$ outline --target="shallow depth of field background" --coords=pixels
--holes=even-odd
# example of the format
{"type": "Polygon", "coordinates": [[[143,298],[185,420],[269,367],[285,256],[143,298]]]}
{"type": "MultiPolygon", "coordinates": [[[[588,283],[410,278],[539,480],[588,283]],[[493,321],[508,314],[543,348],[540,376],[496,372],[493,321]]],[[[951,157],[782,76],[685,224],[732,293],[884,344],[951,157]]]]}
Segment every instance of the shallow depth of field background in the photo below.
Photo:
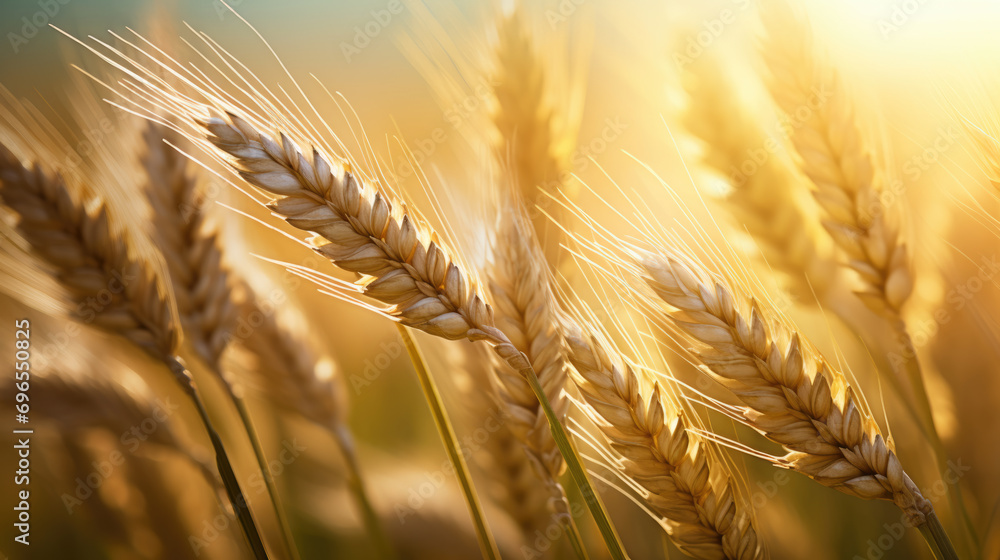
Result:
{"type": "MultiPolygon", "coordinates": [[[[970,152],[972,144],[951,106],[972,101],[967,89],[971,76],[993,76],[1000,51],[1000,4],[982,1],[808,2],[819,37],[892,147],[892,170],[904,180],[908,225],[920,273],[911,323],[928,376],[938,421],[954,460],[971,467],[960,482],[976,520],[988,520],[1000,501],[1000,452],[997,448],[1000,350],[996,339],[1000,294],[996,281],[983,282],[968,298],[955,295],[1000,248],[998,229],[965,207],[976,199],[991,213],[1000,207],[970,152]],[[941,308],[950,319],[942,325],[931,318],[941,308]]],[[[666,224],[680,214],[662,187],[639,162],[648,164],[705,220],[698,192],[705,196],[724,234],[751,254],[754,248],[712,203],[719,179],[697,167],[696,153],[677,116],[684,95],[676,55],[720,57],[732,63],[747,87],[732,95],[761,95],[755,79],[755,6],[742,1],[546,0],[525,10],[541,43],[567,38],[587,50],[584,76],[575,86],[587,88],[575,171],[597,194],[617,200],[611,180],[646,201],[666,224]],[[715,23],[725,9],[733,14],[732,24],[715,23]]],[[[346,383],[352,429],[358,441],[362,466],[387,522],[426,541],[429,559],[476,557],[470,523],[454,480],[439,473],[447,462],[396,329],[384,319],[322,295],[275,266],[258,263],[319,332],[346,383]],[[406,514],[411,511],[450,519],[419,529],[406,514]]],[[[451,197],[454,207],[479,209],[477,151],[467,143],[471,117],[456,127],[436,101],[431,87],[401,51],[398,36],[413,31],[409,9],[394,15],[360,51],[346,58],[342,48],[387,5],[383,0],[354,0],[345,2],[236,0],[232,6],[259,30],[333,123],[344,123],[308,75],[347,97],[381,158],[400,157],[396,137],[413,148],[432,146],[423,164],[439,197],[451,197]]],[[[775,558],[861,558],[900,516],[892,504],[862,502],[749,458],[745,461],[763,532],[775,558]]],[[[272,450],[295,440],[305,451],[275,475],[292,517],[303,558],[365,558],[371,554],[347,495],[334,474],[339,470],[336,449],[322,431],[292,418],[279,422],[251,389],[258,426],[272,450]]],[[[148,30],[151,13],[175,35],[191,36],[183,21],[215,38],[265,81],[288,81],[253,32],[215,1],[179,0],[156,11],[153,0],[70,0],[49,20],[74,36],[108,39],[107,31],[148,30]]],[[[52,29],[43,27],[14,53],[7,33],[22,33],[23,20],[40,12],[36,1],[6,1],[0,7],[0,84],[42,108],[54,122],[66,118],[72,61],[99,72],[105,69],[94,57],[52,29]]],[[[68,516],[60,497],[77,483],[59,478],[61,456],[43,454],[41,444],[58,442],[37,417],[32,544],[29,554],[11,544],[9,481],[0,486],[0,553],[12,558],[107,558],[95,540],[101,521],[78,512],[68,516]]],[[[874,404],[882,400],[866,349],[845,328],[818,313],[802,311],[792,303],[787,309],[804,332],[830,356],[841,354],[874,404]]],[[[143,497],[111,475],[99,491],[139,513],[160,507],[153,499],[173,501],[177,511],[212,511],[202,503],[207,490],[185,464],[164,462],[166,493],[143,497]]],[[[663,547],[659,528],[626,500],[610,490],[605,496],[633,558],[653,557],[663,547]]],[[[936,480],[929,448],[898,443],[919,440],[898,402],[886,395],[884,404],[901,459],[922,488],[936,480]]],[[[466,22],[452,30],[454,39],[481,48],[491,44],[498,6],[474,0],[457,0],[441,8],[466,22]]],[[[226,230],[257,252],[295,262],[302,250],[255,223],[223,210],[217,213],[226,230]]],[[[0,356],[7,356],[14,318],[36,317],[37,345],[63,327],[5,296],[0,299],[0,356]]],[[[128,348],[111,358],[132,367],[161,394],[183,404],[177,421],[194,416],[170,385],[168,372],[128,348]]],[[[447,344],[419,336],[444,391],[453,393],[447,344]]],[[[884,558],[924,557],[926,549],[915,532],[907,532],[884,558]]],[[[232,524],[202,557],[227,558],[240,534],[232,524]]],[[[578,202],[614,227],[618,219],[582,188],[578,202]]],[[[266,217],[223,187],[214,196],[266,217]]],[[[249,474],[254,460],[245,444],[234,453],[249,474]]],[[[5,434],[0,473],[14,471],[5,434]]],[[[413,180],[402,183],[416,201],[427,200],[413,180]]],[[[1000,551],[996,521],[985,550],[1000,551]]],[[[214,405],[225,406],[220,392],[205,382],[214,405]]],[[[186,435],[201,442],[197,423],[187,421],[186,435]]],[[[238,434],[239,425],[232,414],[221,427],[238,434]]],[[[204,520],[191,519],[186,527],[201,535],[204,520]]],[[[481,99],[471,98],[469,114],[482,114],[481,99]]],[[[151,537],[137,539],[136,548],[155,546],[151,537]]],[[[273,521],[264,515],[262,525],[273,531],[273,521]]],[[[732,429],[716,417],[723,434],[732,429]]]]}

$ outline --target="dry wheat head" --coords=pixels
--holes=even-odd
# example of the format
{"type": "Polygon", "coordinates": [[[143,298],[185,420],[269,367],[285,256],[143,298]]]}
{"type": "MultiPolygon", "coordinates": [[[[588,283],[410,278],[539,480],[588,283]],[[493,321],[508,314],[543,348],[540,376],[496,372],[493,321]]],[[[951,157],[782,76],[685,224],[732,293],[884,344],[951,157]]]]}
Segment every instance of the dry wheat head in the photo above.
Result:
{"type": "Polygon", "coordinates": [[[721,62],[707,57],[690,66],[685,85],[689,99],[683,117],[686,128],[704,144],[703,163],[728,179],[732,190],[725,196],[726,208],[734,218],[737,227],[753,237],[770,267],[785,275],[794,294],[799,301],[814,302],[813,291],[820,300],[835,278],[836,268],[829,240],[798,195],[801,179],[784,161],[781,153],[773,153],[764,147],[774,141],[765,130],[758,117],[751,113],[745,101],[733,93],[735,85],[725,72],[721,62]],[[764,154],[762,163],[758,154],[764,154]]]}
{"type": "Polygon", "coordinates": [[[105,206],[96,201],[84,205],[59,176],[45,171],[39,161],[30,167],[24,164],[5,146],[0,143],[0,199],[17,215],[19,232],[50,267],[53,275],[67,291],[74,316],[79,320],[125,337],[159,359],[172,356],[177,348],[179,335],[169,294],[156,274],[131,254],[127,234],[113,229],[105,206]]]}
{"type": "Polygon", "coordinates": [[[707,443],[688,429],[687,419],[680,413],[668,413],[664,405],[668,400],[659,384],[643,379],[629,364],[607,350],[609,346],[596,337],[586,335],[577,325],[566,326],[565,334],[575,372],[572,377],[588,406],[587,413],[601,430],[622,462],[624,473],[649,492],[645,500],[652,511],[665,518],[663,524],[673,542],[690,557],[705,559],[765,559],[768,555],[759,542],[749,502],[733,480],[727,465],[707,449],[707,443]]]}
{"type": "MultiPolygon", "coordinates": [[[[520,191],[532,217],[532,224],[543,243],[544,254],[551,264],[556,264],[560,249],[558,232],[545,212],[539,212],[534,208],[539,202],[549,206],[545,192],[554,193],[561,185],[561,179],[568,166],[568,158],[553,126],[553,111],[547,89],[546,71],[521,14],[515,9],[513,13],[502,18],[498,28],[499,41],[495,49],[496,66],[493,81],[494,108],[492,120],[498,134],[493,146],[497,159],[507,166],[515,181],[510,183],[520,191]]],[[[558,208],[547,208],[548,213],[556,212],[558,208]]]]}
{"type": "Polygon", "coordinates": [[[884,499],[894,501],[916,525],[922,524],[931,506],[903,469],[890,443],[884,439],[873,417],[846,378],[797,333],[789,329],[767,309],[722,278],[710,274],[692,260],[666,250],[660,254],[647,253],[638,258],[644,279],[662,301],[660,305],[676,329],[697,343],[694,355],[714,376],[746,405],[743,421],[790,452],[784,459],[790,467],[829,487],[866,499],[884,499]]]}
{"type": "MultiPolygon", "coordinates": [[[[562,339],[558,303],[551,287],[549,269],[523,208],[518,202],[518,193],[500,195],[506,202],[502,203],[488,276],[488,288],[495,311],[497,325],[509,338],[512,344],[527,357],[556,415],[561,418],[565,416],[570,403],[564,392],[567,379],[567,360],[565,346],[562,339]]],[[[508,415],[507,426],[522,443],[548,489],[555,509],[560,518],[569,514],[569,505],[558,479],[564,467],[561,455],[549,430],[546,417],[527,380],[518,372],[513,371],[503,363],[498,363],[493,376],[498,398],[508,415]]]]}
{"type": "Polygon", "coordinates": [[[251,296],[242,303],[239,311],[247,328],[236,331],[237,341],[256,358],[255,368],[268,401],[285,411],[294,413],[349,440],[347,426],[347,404],[341,377],[334,361],[320,350],[320,346],[311,336],[305,320],[292,306],[273,306],[263,305],[260,297],[243,278],[237,277],[235,281],[242,286],[242,292],[251,296]]]}
{"type": "Polygon", "coordinates": [[[200,120],[209,141],[233,158],[233,165],[244,179],[253,185],[276,196],[269,208],[295,227],[316,233],[315,250],[341,268],[362,275],[356,284],[361,293],[386,305],[380,312],[401,323],[450,340],[466,338],[487,341],[502,358],[517,371],[526,371],[531,368],[527,360],[494,325],[492,310],[480,294],[474,280],[452,260],[445,248],[438,243],[436,235],[401,203],[392,200],[374,186],[357,178],[346,163],[332,161],[315,149],[307,158],[287,135],[280,134],[280,145],[240,116],[230,115],[200,120]]]}
{"type": "Polygon", "coordinates": [[[552,521],[552,512],[548,506],[550,493],[538,472],[539,462],[529,457],[523,443],[512,431],[509,412],[498,396],[494,371],[496,366],[492,353],[480,345],[468,343],[450,347],[448,358],[449,366],[456,372],[455,385],[462,407],[461,419],[456,425],[471,427],[487,427],[490,431],[488,438],[471,458],[484,482],[484,490],[493,502],[504,510],[518,526],[523,536],[533,536],[536,530],[544,531],[552,521]]]}
{"type": "Polygon", "coordinates": [[[816,51],[808,26],[784,0],[772,0],[761,11],[765,34],[761,51],[769,73],[768,86],[772,97],[787,119],[785,125],[802,171],[812,183],[815,198],[824,212],[823,225],[846,256],[848,266],[857,272],[865,287],[856,293],[874,312],[896,317],[914,288],[908,248],[899,231],[900,207],[883,204],[882,194],[888,186],[885,171],[874,157],[869,141],[862,132],[849,90],[826,59],[816,51]]]}
{"type": "Polygon", "coordinates": [[[182,137],[161,126],[148,123],[143,134],[146,150],[142,160],[146,181],[145,192],[153,210],[150,234],[166,260],[181,321],[188,339],[203,360],[217,370],[237,316],[236,306],[231,295],[234,289],[216,232],[207,222],[204,195],[186,157],[178,151],[182,137]]]}

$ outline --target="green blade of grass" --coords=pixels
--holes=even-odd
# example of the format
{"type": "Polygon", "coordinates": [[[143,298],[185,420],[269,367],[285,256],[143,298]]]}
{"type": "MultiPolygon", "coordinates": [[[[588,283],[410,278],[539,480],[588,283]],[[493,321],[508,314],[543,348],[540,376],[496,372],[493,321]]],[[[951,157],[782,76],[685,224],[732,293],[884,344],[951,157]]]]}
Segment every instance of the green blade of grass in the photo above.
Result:
{"type": "Polygon", "coordinates": [[[421,352],[405,326],[397,324],[397,328],[407,350],[417,374],[440,436],[444,444],[467,502],[473,521],[483,557],[489,560],[499,560],[500,556],[497,546],[486,522],[484,513],[470,476],[466,462],[459,448],[459,444],[435,383],[430,375],[421,352]]]}
{"type": "Polygon", "coordinates": [[[589,557],[583,544],[582,537],[571,515],[566,525],[567,536],[571,544],[577,559],[580,560],[589,560],[589,557]]]}
{"type": "MultiPolygon", "coordinates": [[[[927,438],[931,446],[942,482],[947,481],[950,467],[947,451],[941,438],[934,420],[933,411],[925,385],[922,368],[914,345],[904,322],[900,320],[895,323],[896,331],[901,338],[904,347],[911,356],[904,359],[907,379],[915,395],[918,426],[927,438]]],[[[980,543],[963,498],[961,490],[956,480],[954,487],[947,490],[947,497],[969,553],[974,557],[978,557],[980,543]]],[[[942,525],[938,520],[939,537],[948,541],[948,549],[955,551],[942,525]]],[[[901,390],[900,395],[906,399],[901,390]]],[[[943,547],[942,552],[948,551],[943,547]]]]}
{"type": "Polygon", "coordinates": [[[561,453],[573,480],[576,484],[585,500],[611,555],[614,560],[627,560],[628,558],[620,539],[607,513],[599,496],[594,489],[574,445],[568,436],[560,420],[555,414],[543,390],[533,369],[529,367],[523,373],[527,376],[529,383],[545,414],[554,440],[561,453]]]}

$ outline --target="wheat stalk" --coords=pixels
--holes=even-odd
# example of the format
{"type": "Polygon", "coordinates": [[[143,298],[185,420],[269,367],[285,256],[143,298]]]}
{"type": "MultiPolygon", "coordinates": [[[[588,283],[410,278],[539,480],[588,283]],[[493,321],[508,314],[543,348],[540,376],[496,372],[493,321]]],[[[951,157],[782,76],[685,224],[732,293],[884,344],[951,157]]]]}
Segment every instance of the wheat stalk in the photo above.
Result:
{"type": "Polygon", "coordinates": [[[884,439],[874,419],[844,375],[825,360],[810,344],[775,318],[771,312],[720,277],[714,277],[691,260],[671,252],[642,255],[640,262],[643,278],[665,304],[664,311],[678,330],[699,343],[694,354],[716,377],[746,405],[742,420],[789,451],[782,462],[822,484],[859,498],[892,500],[915,526],[923,525],[933,508],[903,469],[890,443],[884,439]]]}
{"type": "Polygon", "coordinates": [[[185,157],[177,150],[182,137],[174,132],[152,123],[147,123],[143,134],[146,151],[142,159],[147,183],[144,191],[153,211],[150,234],[165,257],[182,325],[196,352],[220,382],[237,410],[249,438],[280,526],[286,552],[292,560],[298,560],[298,553],[270,469],[268,461],[249,410],[234,381],[224,370],[221,363],[222,355],[230,340],[237,316],[237,309],[232,296],[235,285],[224,259],[217,234],[208,223],[203,195],[185,157]]]}
{"type": "MultiPolygon", "coordinates": [[[[248,283],[230,270],[225,262],[218,235],[208,223],[203,194],[190,170],[187,158],[178,151],[181,136],[167,128],[150,123],[144,134],[147,151],[143,160],[149,182],[145,191],[153,209],[153,234],[166,258],[182,321],[195,349],[223,384],[240,413],[253,445],[291,554],[297,556],[266,458],[245,403],[221,364],[222,353],[232,338],[239,313],[254,316],[253,326],[242,342],[258,359],[257,364],[269,401],[284,410],[297,413],[325,428],[334,436],[350,468],[352,483],[364,496],[352,437],[346,423],[346,403],[331,359],[317,357],[312,345],[276,313],[259,309],[256,295],[248,283]]],[[[371,509],[365,498],[363,509],[371,509]]]]}
{"type": "Polygon", "coordinates": [[[620,457],[624,473],[649,492],[645,500],[652,511],[664,517],[664,525],[672,541],[686,554],[694,558],[713,559],[765,559],[768,555],[759,542],[748,500],[742,494],[725,464],[707,448],[707,443],[690,431],[687,418],[681,413],[669,415],[664,406],[669,400],[658,383],[643,380],[629,364],[621,359],[596,337],[586,335],[577,325],[567,325],[565,335],[575,373],[572,377],[588,406],[586,410],[620,457]]]}
{"type": "Polygon", "coordinates": [[[757,243],[769,266],[785,275],[797,299],[807,302],[821,300],[834,281],[836,270],[829,242],[816,221],[805,211],[804,202],[798,196],[799,178],[782,159],[782,154],[770,151],[768,147],[776,141],[767,134],[759,120],[733,92],[735,85],[726,75],[720,62],[708,58],[690,66],[686,82],[688,101],[683,118],[687,129],[703,143],[706,149],[701,162],[727,178],[732,189],[725,197],[726,207],[740,229],[745,229],[757,243]]]}

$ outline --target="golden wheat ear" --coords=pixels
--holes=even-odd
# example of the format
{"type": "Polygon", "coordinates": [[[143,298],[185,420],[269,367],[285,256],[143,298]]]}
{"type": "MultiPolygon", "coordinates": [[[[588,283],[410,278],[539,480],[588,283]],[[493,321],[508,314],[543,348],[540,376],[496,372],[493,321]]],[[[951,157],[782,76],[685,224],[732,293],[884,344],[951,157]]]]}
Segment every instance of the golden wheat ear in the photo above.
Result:
{"type": "Polygon", "coordinates": [[[924,497],[898,460],[891,442],[884,438],[869,409],[859,397],[858,390],[804,338],[781,321],[769,309],[720,276],[710,274],[698,262],[678,252],[664,249],[660,252],[637,255],[641,277],[659,300],[668,326],[695,344],[694,355],[716,379],[732,392],[745,406],[738,419],[789,451],[782,463],[822,484],[859,498],[891,500],[903,511],[911,525],[919,528],[931,546],[954,551],[938,520],[932,503],[924,497]]]}
{"type": "MultiPolygon", "coordinates": [[[[84,204],[79,186],[71,187],[59,175],[44,171],[39,161],[29,165],[22,163],[2,141],[20,134],[8,128],[0,131],[0,199],[16,216],[18,233],[30,246],[64,290],[64,302],[74,319],[123,337],[136,345],[169,368],[179,386],[192,401],[212,442],[218,466],[231,502],[236,510],[249,545],[256,558],[266,558],[266,549],[220,438],[214,428],[192,377],[177,354],[180,342],[180,327],[171,292],[156,262],[156,254],[138,250],[137,233],[113,220],[104,202],[96,197],[84,204]],[[93,301],[98,298],[102,303],[95,307],[93,301]]],[[[116,168],[98,169],[99,176],[105,173],[115,176],[116,168]]],[[[7,120],[6,127],[15,127],[19,122],[7,120]]],[[[106,154],[102,162],[114,166],[106,154]]],[[[39,151],[45,151],[48,145],[38,145],[39,151]]],[[[116,190],[103,185],[108,193],[116,190]]]]}
{"type": "Polygon", "coordinates": [[[585,411],[603,433],[616,457],[620,460],[624,474],[648,492],[644,502],[652,512],[662,517],[661,523],[673,543],[689,557],[703,559],[763,559],[769,556],[759,539],[749,500],[724,461],[707,448],[711,445],[691,431],[689,420],[684,413],[666,409],[670,400],[659,383],[651,381],[623,360],[606,339],[584,332],[581,327],[569,324],[564,332],[574,370],[573,379],[587,405],[585,411]]]}
{"type": "Polygon", "coordinates": [[[912,291],[914,283],[909,250],[900,231],[902,216],[898,206],[883,206],[881,194],[889,185],[885,170],[874,153],[869,138],[862,130],[850,92],[837,72],[818,51],[812,40],[807,21],[783,0],[771,0],[762,8],[761,17],[765,31],[761,51],[769,73],[767,84],[773,100],[789,121],[792,143],[800,169],[810,182],[814,196],[824,213],[823,225],[835,243],[847,257],[845,264],[856,272],[865,287],[856,294],[876,313],[897,317],[912,291]]]}
{"type": "Polygon", "coordinates": [[[730,189],[724,198],[724,207],[732,215],[737,229],[744,230],[752,237],[769,267],[783,275],[796,300],[808,304],[822,302],[831,286],[837,283],[837,269],[832,244],[810,211],[815,204],[801,198],[805,190],[804,179],[786,163],[784,153],[766,149],[778,142],[766,132],[758,116],[752,113],[747,100],[736,94],[736,84],[721,61],[706,56],[687,67],[685,78],[687,104],[682,118],[687,129],[703,143],[702,163],[727,181],[730,189]]]}
{"type": "MultiPolygon", "coordinates": [[[[568,363],[565,346],[560,335],[560,314],[547,262],[518,193],[503,189],[499,195],[500,201],[494,242],[487,274],[488,292],[494,305],[497,326],[509,337],[514,345],[530,362],[556,416],[561,419],[565,417],[570,402],[565,393],[568,363]]],[[[507,418],[506,425],[523,446],[529,460],[549,497],[548,502],[556,521],[568,529],[573,546],[582,550],[577,529],[570,513],[570,505],[559,479],[565,468],[562,457],[549,429],[546,415],[526,378],[496,358],[491,378],[497,399],[507,418]]]]}
{"type": "MultiPolygon", "coordinates": [[[[556,111],[570,112],[568,100],[555,101],[552,80],[555,71],[542,58],[524,15],[516,6],[510,14],[502,16],[498,28],[498,41],[494,50],[495,63],[492,91],[495,105],[491,118],[496,131],[493,148],[496,158],[510,178],[504,182],[522,198],[546,259],[553,267],[557,267],[562,253],[560,229],[554,225],[553,219],[559,219],[559,208],[551,205],[551,196],[564,188],[569,168],[569,149],[575,142],[574,125],[563,131],[556,126],[556,111]]],[[[563,114],[564,120],[573,120],[572,116],[563,114]]]]}
{"type": "Polygon", "coordinates": [[[110,302],[98,313],[89,312],[86,306],[76,306],[78,318],[97,327],[123,336],[159,359],[166,359],[174,355],[178,345],[179,333],[173,309],[166,291],[153,273],[131,254],[127,234],[115,230],[110,221],[106,207],[96,199],[87,205],[73,194],[60,176],[48,173],[38,164],[26,166],[5,146],[0,143],[0,198],[18,217],[18,231],[51,267],[52,273],[68,293],[69,300],[82,302],[103,290],[109,292],[110,302]]]}
{"type": "MultiPolygon", "coordinates": [[[[886,191],[893,187],[892,178],[863,119],[859,114],[853,94],[836,69],[814,43],[810,26],[805,17],[784,0],[769,0],[761,13],[764,34],[761,51],[769,74],[768,86],[773,100],[785,116],[800,169],[810,180],[814,197],[824,213],[823,225],[842,254],[842,264],[856,272],[862,287],[854,292],[868,308],[885,319],[900,342],[897,348],[910,358],[891,365],[891,384],[913,411],[918,424],[934,451],[941,476],[947,476],[948,453],[937,428],[918,353],[904,319],[903,308],[913,292],[915,279],[911,248],[901,228],[907,215],[902,204],[887,204],[886,191]]],[[[963,522],[963,539],[970,549],[977,549],[975,532],[959,489],[947,492],[952,508],[963,522]]]]}
{"type": "Polygon", "coordinates": [[[142,162],[146,183],[144,191],[152,209],[149,234],[164,256],[179,314],[186,336],[205,363],[217,370],[236,320],[236,305],[231,297],[234,287],[215,229],[210,223],[202,187],[186,156],[179,151],[184,143],[183,137],[170,130],[148,122],[143,132],[144,148],[142,162]]]}

